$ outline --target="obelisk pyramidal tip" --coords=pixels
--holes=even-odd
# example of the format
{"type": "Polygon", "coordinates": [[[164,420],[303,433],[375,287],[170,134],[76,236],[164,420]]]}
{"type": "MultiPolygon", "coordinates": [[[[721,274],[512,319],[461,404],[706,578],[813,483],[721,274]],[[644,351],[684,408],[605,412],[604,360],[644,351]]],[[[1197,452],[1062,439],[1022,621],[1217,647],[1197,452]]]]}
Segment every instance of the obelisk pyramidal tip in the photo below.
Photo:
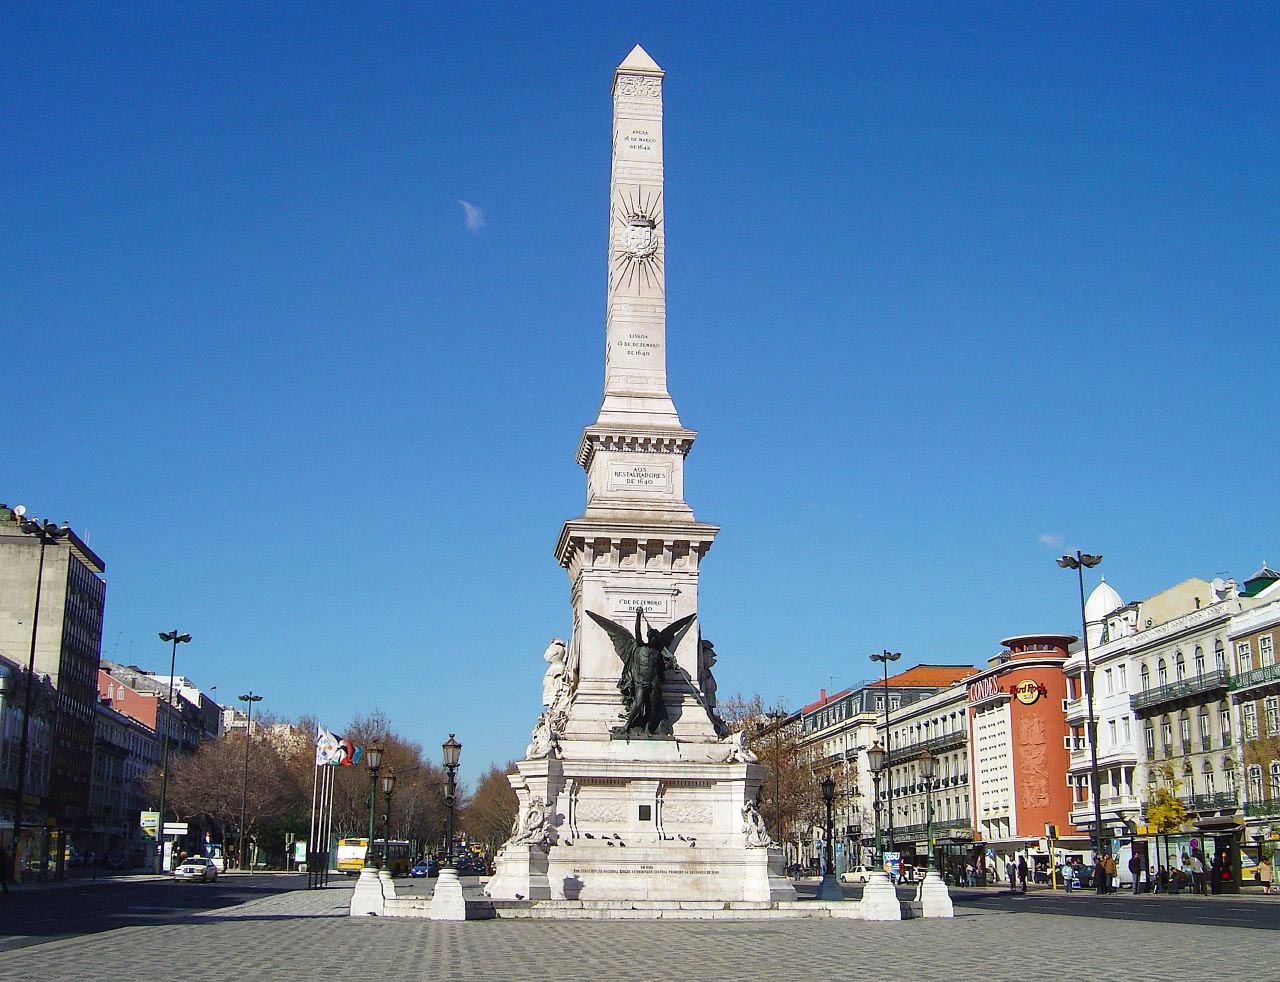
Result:
{"type": "Polygon", "coordinates": [[[665,242],[663,185],[662,96],[663,71],[638,44],[614,73],[612,165],[610,198],[605,383],[598,423],[679,428],[680,422],[667,388],[666,369],[665,242]]]}

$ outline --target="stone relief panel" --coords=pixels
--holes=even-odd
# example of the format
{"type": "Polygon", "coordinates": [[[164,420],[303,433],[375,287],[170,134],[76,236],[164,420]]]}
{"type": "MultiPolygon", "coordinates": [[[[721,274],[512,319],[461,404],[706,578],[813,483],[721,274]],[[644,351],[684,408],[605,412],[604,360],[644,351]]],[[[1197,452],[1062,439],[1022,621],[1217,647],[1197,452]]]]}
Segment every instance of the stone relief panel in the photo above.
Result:
{"type": "Polygon", "coordinates": [[[621,824],[627,821],[627,808],[625,802],[600,800],[578,800],[575,811],[575,821],[579,824],[587,823],[596,824],[621,824]]]}
{"type": "Polygon", "coordinates": [[[661,811],[664,828],[711,825],[713,821],[713,810],[711,805],[703,803],[674,801],[663,803],[661,811]]]}
{"type": "Polygon", "coordinates": [[[1032,716],[1019,720],[1019,740],[1022,746],[1021,784],[1019,791],[1019,806],[1026,808],[1039,808],[1048,807],[1050,803],[1050,793],[1048,781],[1046,734],[1044,721],[1040,717],[1032,716]]]}

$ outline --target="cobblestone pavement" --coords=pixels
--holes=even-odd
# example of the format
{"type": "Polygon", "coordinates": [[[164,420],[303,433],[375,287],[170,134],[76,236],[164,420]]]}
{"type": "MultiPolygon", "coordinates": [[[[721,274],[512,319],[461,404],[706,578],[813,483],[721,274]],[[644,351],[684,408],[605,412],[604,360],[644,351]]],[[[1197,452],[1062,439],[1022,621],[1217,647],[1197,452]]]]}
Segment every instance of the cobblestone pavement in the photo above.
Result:
{"type": "Polygon", "coordinates": [[[399,980],[664,980],[708,982],[776,982],[781,975],[841,979],[931,979],[978,978],[996,980],[1180,980],[1256,972],[1280,947],[1271,932],[1207,925],[1097,920],[1020,911],[958,910],[955,920],[888,923],[811,920],[760,922],[562,922],[503,920],[457,924],[419,920],[353,919],[346,916],[349,885],[271,896],[166,925],[130,927],[0,954],[0,980],[102,982],[180,978],[185,982],[231,980],[392,982],[399,980]]]}

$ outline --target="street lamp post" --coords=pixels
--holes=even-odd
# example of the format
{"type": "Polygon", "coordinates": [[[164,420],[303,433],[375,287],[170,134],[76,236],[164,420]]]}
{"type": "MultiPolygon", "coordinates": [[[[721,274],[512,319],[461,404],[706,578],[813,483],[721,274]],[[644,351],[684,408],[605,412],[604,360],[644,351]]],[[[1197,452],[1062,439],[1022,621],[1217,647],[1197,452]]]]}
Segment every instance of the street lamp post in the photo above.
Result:
{"type": "Polygon", "coordinates": [[[245,745],[245,754],[243,775],[239,841],[238,851],[241,871],[245,871],[246,851],[246,815],[249,757],[253,704],[262,700],[263,696],[253,693],[251,689],[249,693],[240,695],[238,700],[247,703],[247,711],[245,745]]]}
{"type": "Polygon", "coordinates": [[[365,749],[364,756],[369,774],[369,811],[368,834],[364,868],[369,869],[376,869],[378,865],[376,854],[374,849],[375,833],[375,819],[377,783],[378,773],[380,769],[384,752],[381,746],[373,745],[365,749]]]}
{"type": "MultiPolygon", "coordinates": [[[[176,667],[176,653],[178,644],[191,642],[191,634],[181,634],[175,629],[170,632],[159,632],[159,639],[172,644],[170,669],[165,713],[168,714],[162,741],[162,764],[158,816],[157,873],[163,872],[165,845],[164,829],[167,789],[167,772],[170,732],[174,715],[173,706],[173,686],[176,667]]],[[[157,727],[160,720],[160,710],[157,706],[157,727]]]]}
{"type": "Polygon", "coordinates": [[[874,796],[873,807],[875,827],[875,845],[876,863],[878,867],[883,868],[884,860],[881,837],[880,816],[881,805],[880,796],[880,776],[885,766],[886,760],[886,751],[877,741],[867,750],[868,766],[872,774],[874,786],[874,796]]]}
{"type": "Polygon", "coordinates": [[[843,900],[843,894],[835,871],[834,850],[833,805],[835,793],[835,782],[828,772],[819,783],[825,808],[824,872],[816,899],[827,901],[836,901],[843,900]]]}
{"type": "Polygon", "coordinates": [[[445,801],[446,807],[446,857],[442,866],[450,869],[454,868],[454,810],[456,799],[456,774],[459,764],[462,745],[451,732],[448,740],[442,744],[442,756],[447,778],[445,801]]]}
{"type": "Polygon", "coordinates": [[[892,800],[893,792],[891,742],[889,725],[888,663],[899,660],[902,656],[900,652],[891,652],[886,649],[879,654],[871,654],[870,659],[883,665],[884,677],[884,686],[885,766],[886,790],[887,836],[889,851],[894,851],[893,813],[892,800]]]}
{"type": "Polygon", "coordinates": [[[933,778],[935,767],[935,757],[927,751],[917,760],[920,777],[924,780],[926,795],[926,847],[927,851],[926,866],[926,873],[934,868],[933,812],[932,801],[933,778]]]}
{"type": "MultiPolygon", "coordinates": [[[[1090,795],[1093,803],[1094,819],[1091,837],[1095,862],[1101,854],[1102,842],[1102,825],[1100,795],[1100,781],[1097,752],[1097,722],[1094,709],[1094,692],[1085,607],[1083,568],[1094,568],[1101,563],[1103,556],[1086,554],[1078,550],[1074,555],[1067,554],[1057,559],[1057,564],[1064,569],[1075,569],[1078,574],[1079,595],[1084,659],[1084,683],[1087,706],[1087,729],[1090,754],[1090,795]]],[[[1101,877],[1094,877],[1099,881],[1096,888],[1098,893],[1102,893],[1104,886],[1101,877]]]]}
{"type": "Polygon", "coordinates": [[[381,782],[385,806],[383,820],[383,844],[382,865],[383,869],[389,869],[388,857],[389,853],[389,834],[392,798],[396,781],[396,773],[392,771],[382,777],[381,782]]]}
{"type": "MultiPolygon", "coordinates": [[[[21,837],[26,778],[29,754],[29,727],[32,708],[34,672],[45,550],[48,545],[61,540],[69,534],[69,529],[48,521],[43,522],[25,519],[26,508],[19,504],[13,511],[22,533],[36,536],[40,543],[30,649],[24,688],[23,718],[19,744],[18,772],[15,792],[13,834],[13,857],[14,869],[21,870],[21,837]]],[[[8,870],[4,875],[14,874],[14,870],[8,870]]]]}

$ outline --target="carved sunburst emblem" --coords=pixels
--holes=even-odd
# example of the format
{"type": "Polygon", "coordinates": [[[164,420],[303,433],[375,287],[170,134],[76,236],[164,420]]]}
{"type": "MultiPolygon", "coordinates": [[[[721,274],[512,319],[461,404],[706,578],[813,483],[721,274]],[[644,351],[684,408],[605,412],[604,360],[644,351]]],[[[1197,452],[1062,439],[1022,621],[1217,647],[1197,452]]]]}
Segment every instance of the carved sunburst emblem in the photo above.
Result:
{"type": "Polygon", "coordinates": [[[633,194],[623,190],[615,202],[612,270],[615,287],[630,287],[638,283],[661,290],[663,266],[659,248],[660,240],[658,229],[662,222],[661,191],[644,194],[637,189],[633,194]]]}

